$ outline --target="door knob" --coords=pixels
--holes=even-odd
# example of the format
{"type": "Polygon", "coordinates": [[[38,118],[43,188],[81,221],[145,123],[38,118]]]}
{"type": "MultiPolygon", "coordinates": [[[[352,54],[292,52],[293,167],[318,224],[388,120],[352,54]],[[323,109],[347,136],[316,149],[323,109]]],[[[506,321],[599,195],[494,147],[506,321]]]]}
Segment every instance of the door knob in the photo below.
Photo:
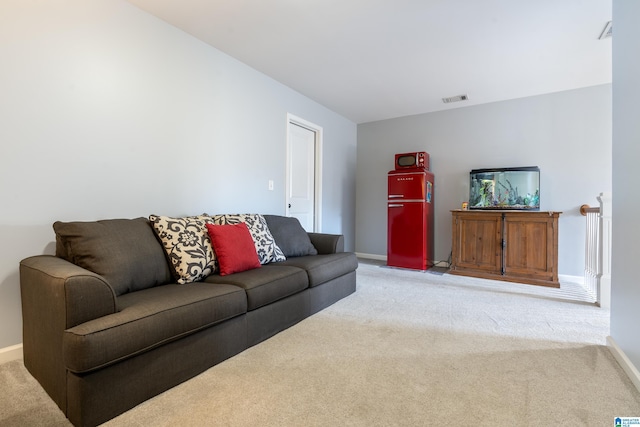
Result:
{"type": "Polygon", "coordinates": [[[291,204],[289,202],[288,207],[289,208],[291,208],[291,204]]]}

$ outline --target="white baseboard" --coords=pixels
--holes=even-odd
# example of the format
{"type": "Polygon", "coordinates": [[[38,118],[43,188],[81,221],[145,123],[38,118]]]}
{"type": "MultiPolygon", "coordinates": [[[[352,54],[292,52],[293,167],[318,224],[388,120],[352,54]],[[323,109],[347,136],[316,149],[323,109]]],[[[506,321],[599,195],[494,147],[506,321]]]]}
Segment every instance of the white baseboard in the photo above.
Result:
{"type": "Polygon", "coordinates": [[[366,253],[362,253],[356,252],[356,256],[359,258],[369,259],[383,261],[387,262],[387,256],[385,255],[370,254],[366,253]]]}
{"type": "Polygon", "coordinates": [[[617,344],[611,336],[608,336],[607,339],[608,348],[609,348],[614,357],[628,376],[637,389],[640,391],[640,372],[633,364],[628,358],[621,348],[617,344]]]}
{"type": "Polygon", "coordinates": [[[584,276],[578,276],[562,274],[558,274],[560,282],[568,282],[573,283],[584,284],[584,276]]]}
{"type": "MultiPolygon", "coordinates": [[[[359,258],[375,260],[387,262],[387,256],[385,255],[371,254],[367,253],[355,252],[356,256],[359,258]]],[[[559,274],[560,282],[565,281],[573,283],[580,283],[580,284],[584,283],[584,277],[582,276],[567,275],[559,274]]],[[[436,266],[442,263],[446,263],[446,261],[436,261],[436,266]]]]}
{"type": "Polygon", "coordinates": [[[16,345],[0,349],[0,364],[15,360],[22,359],[23,357],[23,344],[18,344],[16,345]]]}

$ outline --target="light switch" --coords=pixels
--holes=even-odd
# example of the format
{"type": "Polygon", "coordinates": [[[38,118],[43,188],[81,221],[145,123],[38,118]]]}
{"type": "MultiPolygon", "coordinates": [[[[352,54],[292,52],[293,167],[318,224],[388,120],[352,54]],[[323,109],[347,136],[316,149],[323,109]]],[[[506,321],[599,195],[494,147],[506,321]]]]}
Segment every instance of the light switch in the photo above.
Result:
{"type": "Polygon", "coordinates": [[[268,183],[268,189],[271,191],[275,190],[274,189],[274,182],[273,180],[269,180],[268,183]]]}

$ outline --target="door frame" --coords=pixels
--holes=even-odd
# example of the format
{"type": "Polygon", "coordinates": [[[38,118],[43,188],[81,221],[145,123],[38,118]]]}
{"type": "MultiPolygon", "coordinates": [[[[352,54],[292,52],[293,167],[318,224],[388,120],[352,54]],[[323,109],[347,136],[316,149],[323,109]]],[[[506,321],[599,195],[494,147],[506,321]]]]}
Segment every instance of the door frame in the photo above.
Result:
{"type": "Polygon", "coordinates": [[[311,131],[315,134],[314,143],[314,216],[313,232],[322,232],[321,228],[322,220],[321,216],[322,208],[322,157],[323,135],[323,128],[313,123],[287,112],[286,145],[286,160],[285,215],[289,217],[288,198],[288,190],[290,186],[291,173],[290,168],[290,126],[294,125],[302,127],[311,131]]]}

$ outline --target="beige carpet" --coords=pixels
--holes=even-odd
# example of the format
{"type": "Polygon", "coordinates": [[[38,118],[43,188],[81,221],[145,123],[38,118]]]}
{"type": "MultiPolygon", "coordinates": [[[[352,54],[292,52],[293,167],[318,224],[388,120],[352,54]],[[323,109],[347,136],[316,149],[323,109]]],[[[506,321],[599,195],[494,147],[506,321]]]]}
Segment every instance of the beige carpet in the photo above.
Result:
{"type": "MultiPolygon", "coordinates": [[[[295,326],[108,422],[106,426],[421,426],[471,425],[480,426],[612,426],[615,416],[640,416],[640,395],[605,346],[610,313],[587,302],[589,298],[576,284],[564,284],[560,289],[385,268],[363,261],[358,271],[358,289],[355,294],[295,326]]],[[[0,425],[69,425],[60,413],[18,361],[0,366],[0,425]]]]}

